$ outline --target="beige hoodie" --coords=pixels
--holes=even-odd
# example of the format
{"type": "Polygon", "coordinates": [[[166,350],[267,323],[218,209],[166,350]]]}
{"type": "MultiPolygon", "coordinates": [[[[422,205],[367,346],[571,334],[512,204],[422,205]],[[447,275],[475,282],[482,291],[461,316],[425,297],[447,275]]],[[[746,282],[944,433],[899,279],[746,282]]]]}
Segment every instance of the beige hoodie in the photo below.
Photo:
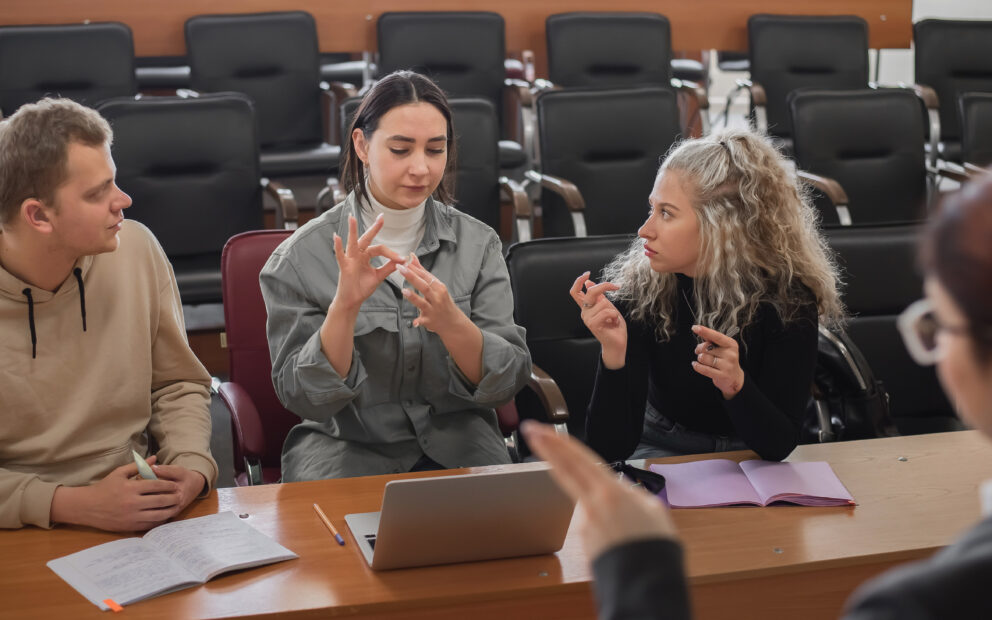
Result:
{"type": "Polygon", "coordinates": [[[210,452],[209,375],[188,347],[178,291],[172,270],[160,245],[148,229],[133,221],[124,221],[118,251],[81,258],[72,273],[55,293],[31,287],[0,267],[0,528],[15,528],[27,524],[50,527],[51,500],[58,485],[82,486],[98,481],[115,468],[132,462],[131,449],[147,454],[149,434],[158,445],[158,463],[180,465],[203,474],[212,488],[218,471],[210,452]],[[32,330],[36,337],[36,351],[32,345],[32,330]],[[31,304],[24,290],[30,288],[31,304]]]}

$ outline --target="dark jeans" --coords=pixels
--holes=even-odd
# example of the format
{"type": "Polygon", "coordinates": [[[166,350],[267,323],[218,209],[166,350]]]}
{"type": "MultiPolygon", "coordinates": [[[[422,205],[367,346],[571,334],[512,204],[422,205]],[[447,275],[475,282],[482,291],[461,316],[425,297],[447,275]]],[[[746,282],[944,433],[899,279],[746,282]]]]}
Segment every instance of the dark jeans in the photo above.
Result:
{"type": "Polygon", "coordinates": [[[714,435],[687,429],[681,424],[670,420],[659,413],[649,403],[646,407],[644,425],[640,442],[629,459],[637,459],[739,450],[748,449],[743,440],[735,436],[714,435]]]}

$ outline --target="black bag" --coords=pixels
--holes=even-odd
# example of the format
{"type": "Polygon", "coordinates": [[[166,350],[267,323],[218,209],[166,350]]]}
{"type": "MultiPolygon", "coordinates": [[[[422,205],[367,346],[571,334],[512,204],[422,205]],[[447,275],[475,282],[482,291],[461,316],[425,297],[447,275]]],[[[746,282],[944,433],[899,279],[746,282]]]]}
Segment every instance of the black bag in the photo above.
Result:
{"type": "Polygon", "coordinates": [[[898,435],[889,410],[889,398],[882,382],[876,379],[863,355],[842,328],[828,329],[821,326],[819,330],[818,351],[811,397],[801,435],[800,443],[812,443],[894,436],[898,435]]]}

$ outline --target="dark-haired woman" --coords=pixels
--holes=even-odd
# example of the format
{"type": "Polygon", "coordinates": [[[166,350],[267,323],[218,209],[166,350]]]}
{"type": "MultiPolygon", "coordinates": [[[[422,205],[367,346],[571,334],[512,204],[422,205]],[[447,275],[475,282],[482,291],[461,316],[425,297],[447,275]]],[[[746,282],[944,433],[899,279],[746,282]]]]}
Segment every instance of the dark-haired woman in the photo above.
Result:
{"type": "Polygon", "coordinates": [[[343,202],[306,225],[278,247],[261,272],[260,281],[268,313],[267,330],[275,391],[283,404],[304,420],[287,435],[282,454],[283,479],[292,481],[507,463],[509,459],[493,408],[511,399],[527,380],[531,367],[523,330],[512,322],[512,294],[498,236],[491,228],[455,209],[445,180],[453,176],[454,144],[450,109],[443,93],[430,79],[411,72],[396,72],[380,80],[366,95],[356,113],[342,165],[342,182],[349,194],[343,202]]]}

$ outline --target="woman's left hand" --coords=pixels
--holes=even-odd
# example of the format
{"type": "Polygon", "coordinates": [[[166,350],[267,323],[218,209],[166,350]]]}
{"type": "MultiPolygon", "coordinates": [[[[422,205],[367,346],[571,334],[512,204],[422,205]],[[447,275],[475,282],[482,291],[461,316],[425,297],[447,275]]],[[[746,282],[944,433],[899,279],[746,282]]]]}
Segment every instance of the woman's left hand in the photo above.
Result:
{"type": "Polygon", "coordinates": [[[415,327],[422,327],[440,335],[445,329],[454,327],[468,318],[455,304],[448,291],[446,285],[424,268],[415,255],[411,253],[406,265],[399,266],[398,270],[403,276],[421,295],[408,288],[401,289],[403,294],[421,312],[413,323],[415,327]]]}
{"type": "Polygon", "coordinates": [[[703,341],[694,349],[698,359],[692,362],[693,369],[698,373],[711,379],[715,385],[727,400],[731,399],[742,389],[745,376],[739,362],[739,346],[736,340],[715,330],[699,325],[694,325],[691,330],[703,341]]]}

